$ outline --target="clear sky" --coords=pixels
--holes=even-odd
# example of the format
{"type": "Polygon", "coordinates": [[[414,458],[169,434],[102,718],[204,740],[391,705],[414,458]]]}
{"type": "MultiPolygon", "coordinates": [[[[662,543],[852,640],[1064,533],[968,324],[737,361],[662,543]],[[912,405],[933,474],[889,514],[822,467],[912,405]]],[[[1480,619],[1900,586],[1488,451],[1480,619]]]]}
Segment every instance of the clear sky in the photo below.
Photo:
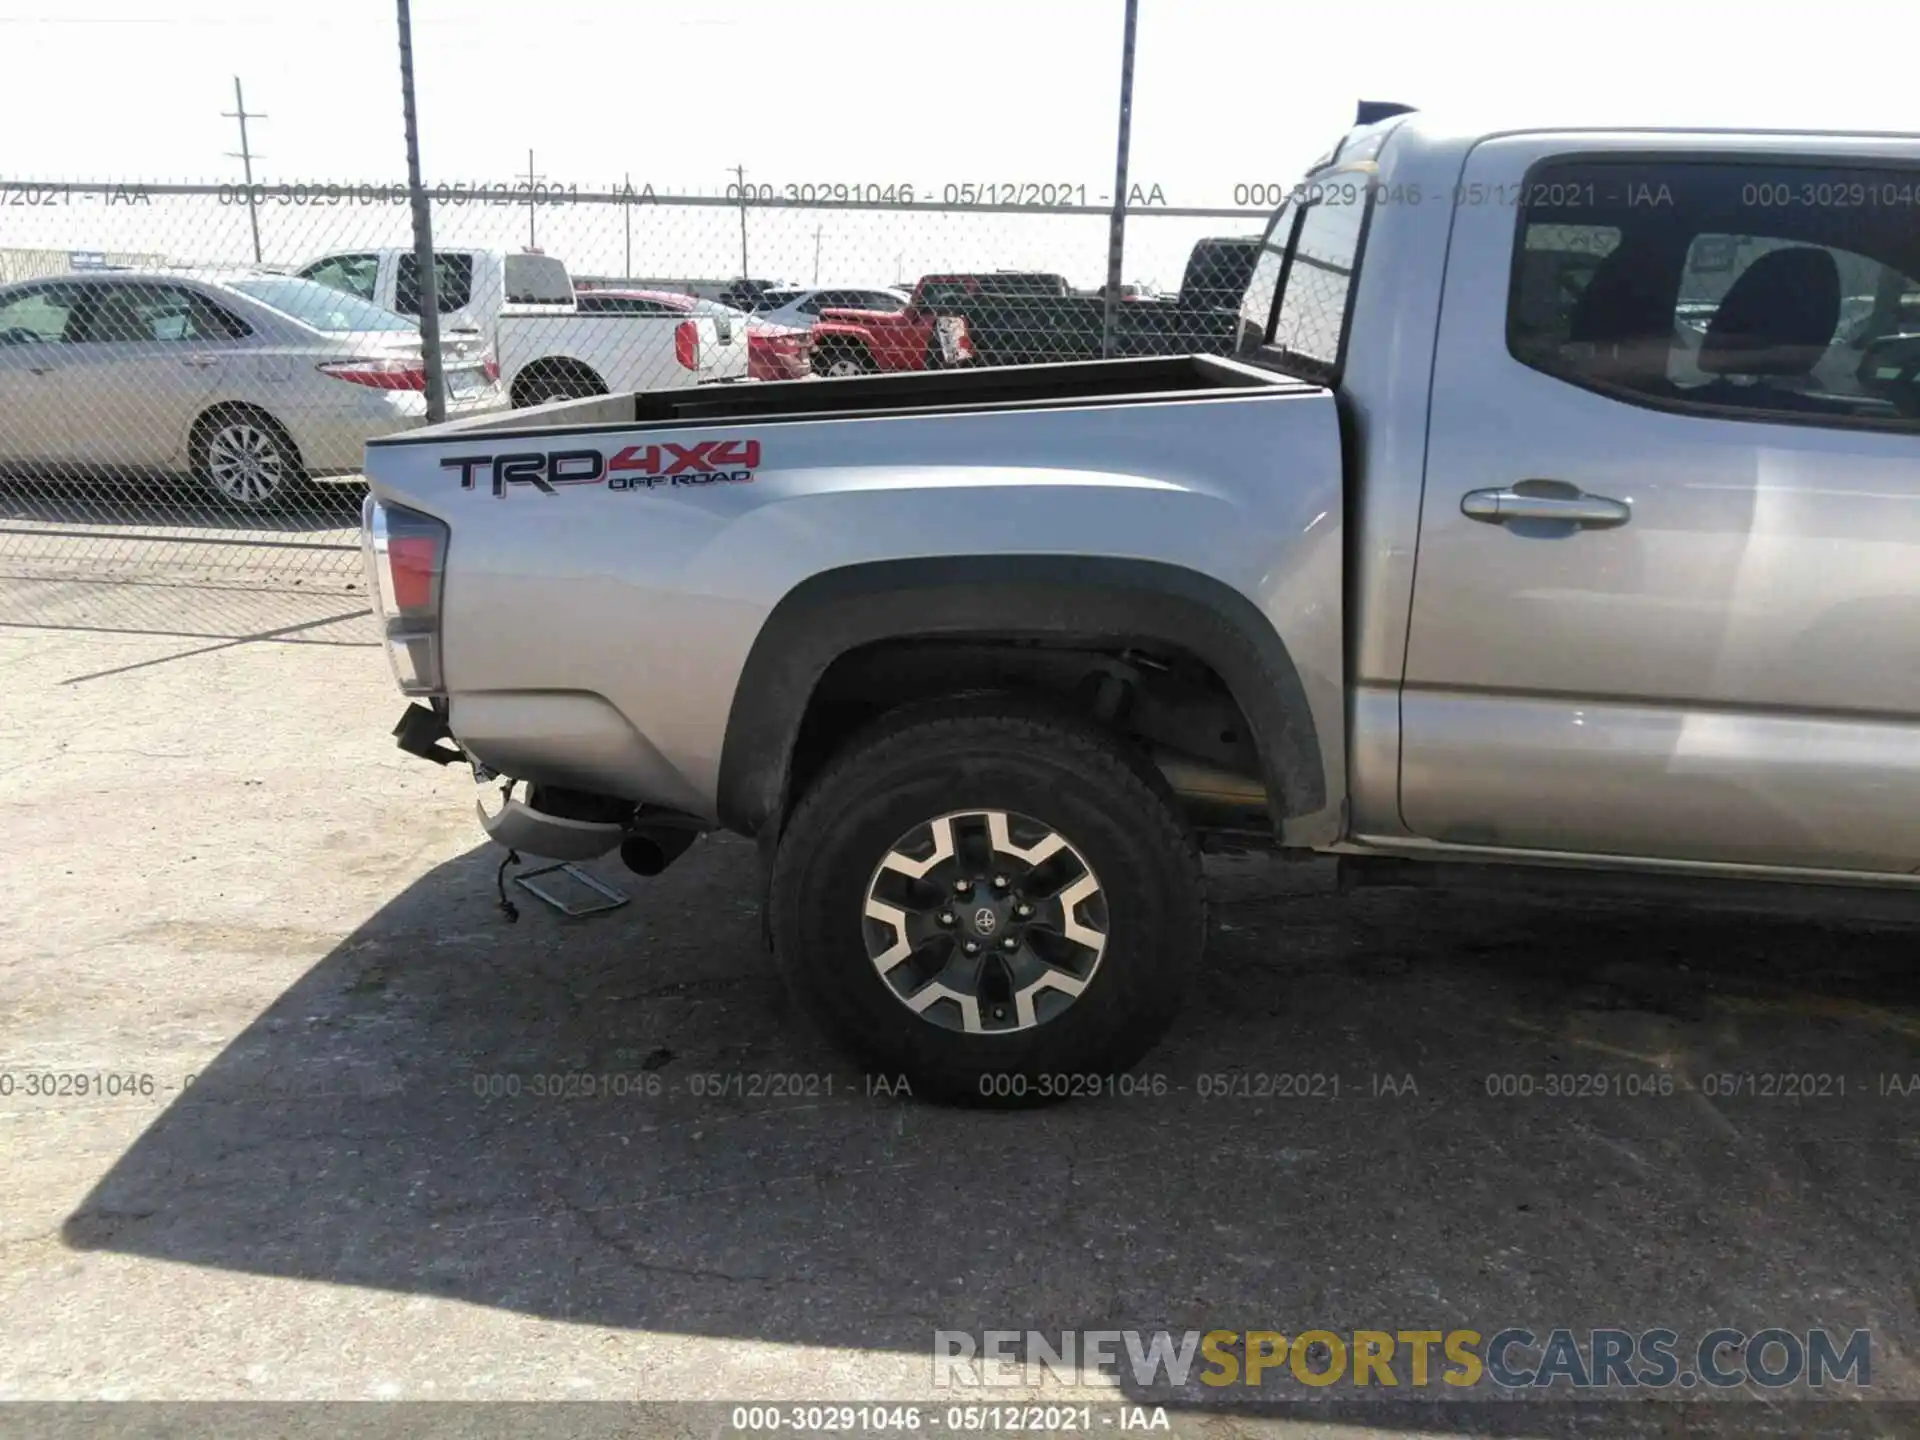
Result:
{"type": "MultiPolygon", "coordinates": [[[[755,184],[912,184],[923,199],[960,184],[1050,183],[1097,201],[1111,192],[1122,0],[414,0],[423,157],[430,180],[507,182],[532,150],[545,180],[603,190],[626,174],[663,192],[720,193],[740,163],[755,184]]],[[[1910,86],[1888,79],[1920,33],[1920,6],[1888,0],[1833,0],[1778,22],[1767,4],[1701,0],[1343,5],[1281,0],[1141,0],[1133,137],[1133,179],[1178,206],[1234,206],[1238,184],[1289,182],[1343,130],[1358,98],[1391,99],[1522,123],[1544,118],[1679,124],[1920,128],[1910,86]]],[[[392,0],[0,0],[0,165],[8,178],[237,181],[231,77],[244,78],[262,181],[395,180],[404,170],[392,0]]],[[[887,281],[950,264],[1045,265],[1093,282],[1104,264],[1103,222],[1052,216],[853,215],[784,210],[750,216],[753,271],[811,279],[817,226],[823,279],[887,281]]],[[[157,205],[144,213],[0,207],[0,245],[154,249],[196,260],[245,258],[245,209],[198,201],[157,205]]],[[[738,270],[737,214],[660,209],[633,213],[636,271],[720,274],[738,270]]],[[[405,212],[271,208],[261,217],[267,259],[288,262],[355,243],[405,243],[405,212]]],[[[617,209],[541,212],[541,245],[583,271],[623,268],[627,230],[617,209]]],[[[1138,221],[1130,231],[1127,276],[1173,285],[1193,237],[1252,229],[1250,220],[1138,221]]],[[[524,244],[525,209],[443,206],[435,218],[444,239],[524,244]]]]}

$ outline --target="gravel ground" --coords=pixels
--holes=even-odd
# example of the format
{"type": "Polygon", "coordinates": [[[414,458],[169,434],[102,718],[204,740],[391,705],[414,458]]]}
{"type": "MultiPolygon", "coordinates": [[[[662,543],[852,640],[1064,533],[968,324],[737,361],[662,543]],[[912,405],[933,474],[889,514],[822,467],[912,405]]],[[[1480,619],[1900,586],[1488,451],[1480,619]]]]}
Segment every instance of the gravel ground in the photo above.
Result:
{"type": "MultiPolygon", "coordinates": [[[[1177,1029],[1121,1092],[1034,1113],[957,1112],[883,1092],[828,1051],[784,1000],[759,942],[754,854],[745,841],[709,838],[657,881],[588,867],[633,899],[613,915],[570,922],[523,898],[520,923],[504,923],[465,779],[402,756],[386,736],[400,703],[356,608],[339,597],[224,594],[214,623],[190,590],[134,595],[135,620],[111,624],[113,598],[0,580],[0,656],[0,789],[8,918],[0,982],[0,1399],[953,1401],[930,1374],[934,1330],[1187,1330],[1672,1328],[1686,1347],[1712,1328],[1872,1331],[1872,1388],[1826,1404],[1805,1387],[1581,1407],[1562,1388],[1530,1404],[1455,1393],[1308,1388],[1273,1376],[1259,1398],[1306,1405],[1261,1416],[1248,1392],[1119,1383],[1097,1396],[1163,1405],[1188,1434],[1920,1434],[1920,1314],[1912,1238],[1920,1183],[1920,983],[1913,932],[1854,921],[1759,918],[1670,906],[1385,890],[1338,894],[1328,865],[1212,859],[1215,930],[1177,1029]],[[29,1094],[33,1076],[87,1076],[92,1093],[29,1094]]],[[[624,1433],[711,1433],[721,1412],[682,1411],[624,1433]]],[[[47,1410],[34,1428],[119,1423],[94,1411],[47,1410]]],[[[443,1433],[484,1433],[466,1410],[443,1433]]]]}

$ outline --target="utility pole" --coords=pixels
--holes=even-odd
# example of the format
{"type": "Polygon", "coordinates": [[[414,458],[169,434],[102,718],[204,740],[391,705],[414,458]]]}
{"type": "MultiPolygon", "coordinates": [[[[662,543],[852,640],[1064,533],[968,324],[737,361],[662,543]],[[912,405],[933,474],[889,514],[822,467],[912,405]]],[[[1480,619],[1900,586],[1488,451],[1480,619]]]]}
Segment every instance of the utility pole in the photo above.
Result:
{"type": "Polygon", "coordinates": [[[396,0],[406,157],[419,295],[419,323],[426,380],[427,421],[435,424],[445,421],[446,390],[441,352],[435,255],[431,235],[431,203],[422,182],[414,79],[409,0],[396,0]]]}
{"type": "Polygon", "coordinates": [[[224,118],[235,118],[238,122],[241,147],[241,152],[227,152],[228,158],[242,158],[252,239],[253,257],[256,264],[262,263],[262,251],[257,214],[257,199],[253,183],[252,161],[255,157],[250,148],[247,125],[247,120],[268,118],[265,114],[245,110],[240,77],[234,76],[236,112],[222,112],[224,118]]]}
{"type": "Polygon", "coordinates": [[[1131,122],[1131,106],[1138,9],[1138,0],[1125,0],[1125,15],[1118,123],[1116,170],[1111,216],[1103,326],[1102,355],[1109,358],[1114,354],[1122,272],[1131,122]]]}
{"type": "Polygon", "coordinates": [[[625,244],[624,277],[630,280],[633,274],[632,261],[631,212],[632,190],[630,172],[624,174],[623,199],[623,208],[625,219],[625,244]]]}
{"type": "Polygon", "coordinates": [[[741,266],[740,278],[744,281],[749,276],[747,221],[747,197],[744,164],[734,166],[737,183],[736,188],[740,209],[741,266]]]}
{"type": "Polygon", "coordinates": [[[816,225],[814,239],[813,284],[818,285],[819,280],[822,227],[816,225]]]}
{"type": "Polygon", "coordinates": [[[528,246],[530,250],[537,248],[535,221],[537,207],[536,188],[538,183],[546,177],[536,173],[534,163],[534,151],[530,148],[528,152],[527,183],[527,200],[529,211],[529,237],[528,246]]]}

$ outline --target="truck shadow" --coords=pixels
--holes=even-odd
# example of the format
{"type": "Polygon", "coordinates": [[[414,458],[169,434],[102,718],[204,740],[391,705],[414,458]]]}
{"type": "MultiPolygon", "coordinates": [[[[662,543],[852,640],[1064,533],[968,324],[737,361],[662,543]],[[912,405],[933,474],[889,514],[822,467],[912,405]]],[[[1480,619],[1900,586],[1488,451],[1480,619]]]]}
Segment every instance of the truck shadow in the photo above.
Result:
{"type": "MultiPolygon", "coordinates": [[[[932,1108],[839,1061],[787,1005],[759,941],[752,847],[719,838],[652,883],[594,868],[636,898],[597,922],[562,922],[528,899],[517,927],[493,912],[495,850],[477,850],[435,869],[346,938],[229,1045],[115,1164],[63,1226],[70,1247],[451,1299],[592,1325],[930,1355],[934,1330],[1184,1330],[1669,1328],[1696,1336],[1717,1325],[1865,1328],[1891,1353],[1920,1349],[1913,1303],[1914,1099],[1884,1093],[1885,1078],[1919,1070],[1920,993],[1911,933],[1608,904],[1572,909],[1419,893],[1334,894],[1326,868],[1252,859],[1211,862],[1216,924],[1212,951],[1177,1030],[1129,1081],[1068,1106],[1016,1114],[932,1108]],[[1762,1076],[1843,1076],[1770,1095],[1762,1076]],[[1549,1076],[1596,1078],[1552,1095],[1549,1076]]],[[[1122,1381],[1127,1394],[1172,1405],[1308,1396],[1384,1425],[1396,1411],[1270,1376],[1263,1392],[1201,1386],[1122,1381]]],[[[1428,1405],[1404,1418],[1432,1430],[1496,1428],[1482,1406],[1428,1405]]],[[[1570,1405],[1509,1407],[1521,1433],[1559,1433],[1582,1413],[1570,1405]]],[[[1732,1433],[1756,1434],[1756,1406],[1725,1407],[1732,1433]]]]}

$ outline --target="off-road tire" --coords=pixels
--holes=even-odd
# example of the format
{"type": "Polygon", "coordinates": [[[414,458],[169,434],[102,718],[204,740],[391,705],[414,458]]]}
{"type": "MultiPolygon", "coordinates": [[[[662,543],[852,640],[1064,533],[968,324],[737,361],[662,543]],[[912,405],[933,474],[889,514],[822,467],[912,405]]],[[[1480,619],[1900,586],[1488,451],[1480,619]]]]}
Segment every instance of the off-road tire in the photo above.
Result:
{"type": "Polygon", "coordinates": [[[837,1044],[890,1086],[904,1075],[915,1097],[1003,1108],[1113,1092],[1169,1025],[1207,936],[1205,890],[1198,849],[1163,781],[1146,761],[1081,721],[989,699],[980,709],[949,705],[938,715],[921,711],[885,721],[835,758],[801,798],[775,852],[769,900],[770,927],[777,964],[800,1002],[837,1044]],[[1080,993],[1050,1018],[1010,1032],[967,1033],[916,1014],[882,975],[872,951],[867,907],[881,862],[903,836],[938,817],[987,812],[1030,817],[1057,833],[1098,879],[1105,943],[1080,993]]]}

